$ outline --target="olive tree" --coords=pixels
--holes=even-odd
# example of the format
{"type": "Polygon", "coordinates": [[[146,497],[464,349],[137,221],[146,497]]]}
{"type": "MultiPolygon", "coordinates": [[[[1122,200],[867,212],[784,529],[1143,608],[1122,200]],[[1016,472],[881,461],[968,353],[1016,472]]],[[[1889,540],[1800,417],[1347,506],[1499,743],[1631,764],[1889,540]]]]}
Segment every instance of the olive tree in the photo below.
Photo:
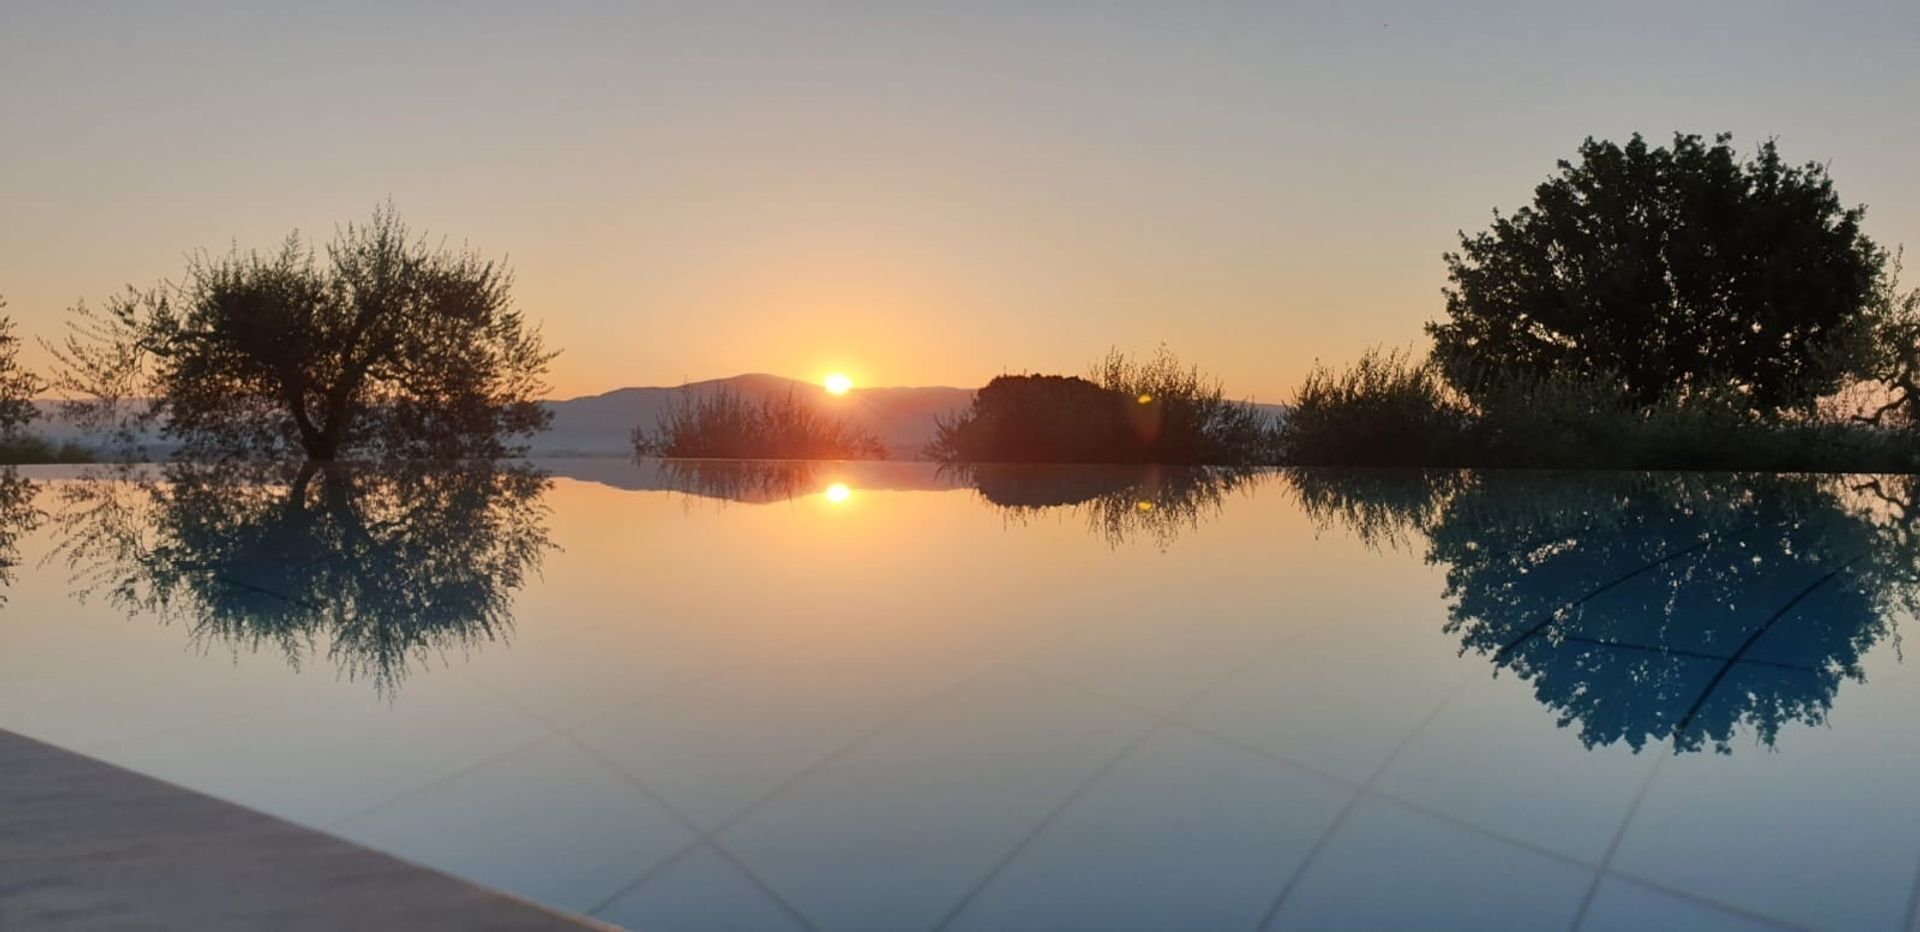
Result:
{"type": "Polygon", "coordinates": [[[67,340],[52,348],[61,365],[53,382],[69,396],[69,414],[96,426],[152,425],[196,456],[237,457],[303,455],[308,459],[499,456],[516,452],[510,441],[544,429],[551,416],[538,404],[551,354],[511,299],[511,275],[504,267],[467,249],[453,250],[413,235],[390,206],[376,211],[368,223],[345,226],[324,250],[324,260],[294,234],[275,252],[240,252],[192,260],[182,281],[149,290],[130,289],[98,312],[80,306],[67,340]]]}
{"type": "Polygon", "coordinates": [[[1472,396],[1503,380],[1529,380],[1567,372],[1615,381],[1625,397],[1642,406],[1675,394],[1729,392],[1751,411],[1766,413],[1805,407],[1844,384],[1854,363],[1831,349],[1864,324],[1886,255],[1860,231],[1864,208],[1843,206],[1823,165],[1787,165],[1771,140],[1743,160],[1725,136],[1676,135],[1670,148],[1650,145],[1637,134],[1626,145],[1586,139],[1575,161],[1560,161],[1557,173],[1535,189],[1532,202],[1479,233],[1461,236],[1460,251],[1447,254],[1446,320],[1428,324],[1436,358],[1452,382],[1472,396]]]}

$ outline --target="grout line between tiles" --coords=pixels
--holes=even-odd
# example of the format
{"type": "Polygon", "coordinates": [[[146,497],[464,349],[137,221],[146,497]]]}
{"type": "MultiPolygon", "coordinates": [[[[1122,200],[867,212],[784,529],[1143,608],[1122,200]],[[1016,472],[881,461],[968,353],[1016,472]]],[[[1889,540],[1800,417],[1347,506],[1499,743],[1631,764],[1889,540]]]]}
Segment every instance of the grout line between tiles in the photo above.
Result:
{"type": "Polygon", "coordinates": [[[1265,910],[1255,928],[1263,931],[1274,925],[1282,908],[1314,864],[1342,828],[1353,811],[1369,794],[1373,786],[1391,767],[1411,744],[1473,680],[1467,678],[1450,689],[1409,731],[1380,765],[1373,770],[1324,832],[1318,837],[1306,856],[1290,875],[1287,881],[1265,910]]]}

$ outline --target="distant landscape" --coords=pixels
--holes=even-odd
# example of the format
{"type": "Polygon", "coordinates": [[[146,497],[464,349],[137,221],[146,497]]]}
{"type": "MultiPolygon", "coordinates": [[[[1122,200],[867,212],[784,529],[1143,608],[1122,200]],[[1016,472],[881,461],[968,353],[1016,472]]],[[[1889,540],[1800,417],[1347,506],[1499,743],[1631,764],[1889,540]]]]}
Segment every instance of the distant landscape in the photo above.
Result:
{"type": "MultiPolygon", "coordinates": [[[[891,460],[915,460],[934,436],[937,420],[966,408],[977,389],[943,386],[907,387],[855,387],[843,395],[831,395],[818,383],[762,373],[751,373],[672,386],[633,386],[577,398],[543,401],[542,406],[554,415],[550,428],[529,438],[529,455],[543,457],[632,457],[632,430],[637,427],[651,427],[677,399],[728,390],[748,400],[783,399],[790,394],[836,419],[843,417],[852,425],[870,431],[885,443],[891,460]]],[[[69,442],[98,447],[100,439],[61,415],[58,401],[36,401],[40,414],[30,430],[56,445],[69,442]]],[[[150,435],[140,443],[146,453],[159,458],[170,454],[175,446],[150,435]]],[[[1282,405],[1254,403],[1254,407],[1274,414],[1286,409],[1282,405]]]]}

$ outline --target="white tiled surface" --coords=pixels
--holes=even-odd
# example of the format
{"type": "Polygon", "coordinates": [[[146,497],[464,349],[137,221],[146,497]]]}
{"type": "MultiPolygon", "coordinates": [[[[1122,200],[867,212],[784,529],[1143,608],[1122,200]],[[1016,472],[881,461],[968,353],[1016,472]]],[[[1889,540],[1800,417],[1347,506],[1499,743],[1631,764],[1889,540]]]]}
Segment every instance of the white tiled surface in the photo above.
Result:
{"type": "Polygon", "coordinates": [[[613,770],[561,738],[552,738],[484,764],[329,827],[341,837],[575,912],[594,910],[630,882],[635,872],[658,864],[695,839],[670,811],[613,770]]]}
{"type": "Polygon", "coordinates": [[[1156,733],[1100,778],[1025,846],[988,883],[957,917],[959,929],[1100,929],[1253,928],[1267,909],[1275,879],[1295,872],[1353,795],[1352,788],[1184,729],[1170,728],[1156,733]]]}
{"type": "Polygon", "coordinates": [[[1377,799],[1367,799],[1354,808],[1305,871],[1274,917],[1276,927],[1294,929],[1409,929],[1566,928],[1574,919],[1592,874],[1582,868],[1377,799]]]}

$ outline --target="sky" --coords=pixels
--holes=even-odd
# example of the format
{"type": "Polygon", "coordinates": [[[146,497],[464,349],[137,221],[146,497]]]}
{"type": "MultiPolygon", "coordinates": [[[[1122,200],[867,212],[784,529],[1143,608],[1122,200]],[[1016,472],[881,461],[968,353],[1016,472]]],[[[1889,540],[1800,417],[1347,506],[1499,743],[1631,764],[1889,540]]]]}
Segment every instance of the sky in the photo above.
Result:
{"type": "Polygon", "coordinates": [[[23,336],[58,337],[69,306],[178,276],[196,249],[271,248],[293,229],[321,239],[390,199],[412,226],[511,262],[518,302],[556,348],[555,398],[759,371],[811,379],[842,370],[864,385],[976,385],[1007,372],[1082,373],[1111,347],[1146,354],[1162,345],[1222,380],[1231,395],[1283,403],[1316,360],[1338,365],[1372,346],[1425,346],[1421,325],[1443,312],[1444,250],[1528,196],[1585,137],[1732,132],[1743,149],[1774,137],[1790,160],[1828,163],[1845,202],[1868,204],[1867,232],[1885,246],[1920,242],[1920,2],[1639,2],[965,3],[166,3],[0,0],[0,289],[23,336]]]}

